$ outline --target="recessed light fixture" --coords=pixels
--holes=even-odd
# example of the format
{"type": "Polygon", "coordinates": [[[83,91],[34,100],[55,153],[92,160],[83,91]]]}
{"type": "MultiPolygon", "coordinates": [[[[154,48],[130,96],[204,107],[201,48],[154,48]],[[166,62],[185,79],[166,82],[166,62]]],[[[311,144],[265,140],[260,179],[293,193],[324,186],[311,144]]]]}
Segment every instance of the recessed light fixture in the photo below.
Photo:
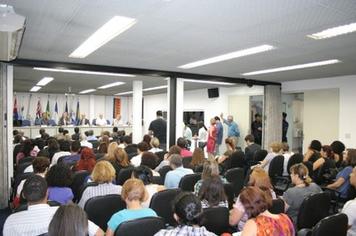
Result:
{"type": "Polygon", "coordinates": [[[40,90],[42,88],[39,86],[33,86],[30,90],[30,92],[36,92],[40,90]]]}
{"type": "Polygon", "coordinates": [[[341,61],[336,59],[331,59],[333,60],[328,60],[316,62],[309,63],[296,65],[281,67],[263,70],[261,70],[250,72],[245,73],[241,74],[244,76],[255,75],[270,73],[285,71],[298,69],[314,67],[328,65],[338,63],[342,62],[341,61]]]}
{"type": "Polygon", "coordinates": [[[40,80],[37,84],[37,86],[45,86],[46,85],[53,80],[55,79],[52,77],[44,77],[44,78],[40,80]]]}
{"type": "Polygon", "coordinates": [[[132,18],[120,16],[115,16],[107,22],[95,32],[85,41],[76,49],[68,57],[77,58],[84,58],[105,44],[134,25],[138,21],[132,18]]]}
{"type": "Polygon", "coordinates": [[[350,24],[344,25],[327,29],[320,32],[309,35],[306,36],[317,40],[322,39],[324,39],[334,37],[345,34],[351,33],[356,31],[356,23],[352,23],[350,24]]]}
{"type": "Polygon", "coordinates": [[[124,82],[113,82],[115,83],[111,83],[97,88],[100,89],[104,89],[112,87],[119,86],[125,84],[124,82]]]}
{"type": "Polygon", "coordinates": [[[184,79],[184,82],[196,83],[209,84],[225,85],[236,85],[235,83],[223,82],[216,81],[202,80],[185,79],[184,79]]]}
{"type": "Polygon", "coordinates": [[[236,58],[246,56],[263,52],[275,49],[275,47],[270,45],[260,45],[262,46],[258,46],[229,53],[210,58],[197,61],[183,65],[182,65],[177,68],[185,69],[189,69],[205,65],[219,62],[236,58]]]}
{"type": "Polygon", "coordinates": [[[117,73],[105,72],[91,71],[79,70],[75,70],[60,68],[53,68],[37,67],[32,68],[35,70],[45,71],[56,72],[70,73],[83,74],[99,75],[110,76],[115,76],[130,77],[134,77],[136,76],[131,74],[117,73]]]}
{"type": "Polygon", "coordinates": [[[79,92],[79,94],[84,94],[96,91],[96,89],[87,89],[89,90],[84,90],[79,92]]]}
{"type": "Polygon", "coordinates": [[[126,95],[133,94],[133,91],[126,91],[128,92],[123,92],[115,94],[116,95],[126,95]]]}

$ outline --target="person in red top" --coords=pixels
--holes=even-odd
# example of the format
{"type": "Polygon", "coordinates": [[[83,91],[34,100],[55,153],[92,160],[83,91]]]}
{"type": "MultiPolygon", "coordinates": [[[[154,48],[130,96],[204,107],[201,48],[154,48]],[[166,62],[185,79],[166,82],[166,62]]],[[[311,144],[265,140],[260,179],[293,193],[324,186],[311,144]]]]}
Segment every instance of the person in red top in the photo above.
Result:
{"type": "Polygon", "coordinates": [[[215,153],[215,149],[217,134],[217,130],[215,124],[216,122],[214,118],[210,119],[210,124],[208,136],[207,145],[207,152],[213,154],[215,153]]]}
{"type": "Polygon", "coordinates": [[[186,148],[187,146],[187,140],[184,138],[180,137],[179,139],[178,137],[177,143],[177,147],[178,145],[181,149],[181,153],[180,154],[182,158],[187,157],[192,157],[192,152],[190,151],[186,148]]]}
{"type": "Polygon", "coordinates": [[[96,163],[96,159],[92,149],[86,147],[82,149],[80,159],[77,163],[75,169],[77,170],[75,171],[84,170],[88,170],[90,173],[93,170],[96,163]]]}

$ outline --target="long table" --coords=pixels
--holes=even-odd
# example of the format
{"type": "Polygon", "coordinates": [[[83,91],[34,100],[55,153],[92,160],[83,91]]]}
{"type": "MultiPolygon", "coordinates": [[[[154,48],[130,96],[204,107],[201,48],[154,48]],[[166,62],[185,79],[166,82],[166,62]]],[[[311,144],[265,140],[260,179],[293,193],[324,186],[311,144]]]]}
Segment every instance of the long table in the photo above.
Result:
{"type": "MultiPolygon", "coordinates": [[[[113,126],[27,126],[25,127],[15,127],[12,129],[16,130],[14,129],[24,132],[24,135],[30,138],[34,138],[39,137],[39,129],[44,128],[49,135],[52,136],[58,134],[58,128],[61,127],[69,131],[69,134],[74,134],[74,129],[75,127],[79,127],[80,128],[80,132],[83,133],[88,130],[92,130],[94,131],[94,135],[98,136],[101,135],[102,130],[103,131],[108,131],[111,133],[113,129],[113,126]]],[[[132,126],[119,126],[118,128],[119,132],[120,130],[124,130],[127,135],[131,133],[132,131],[132,126]]]]}

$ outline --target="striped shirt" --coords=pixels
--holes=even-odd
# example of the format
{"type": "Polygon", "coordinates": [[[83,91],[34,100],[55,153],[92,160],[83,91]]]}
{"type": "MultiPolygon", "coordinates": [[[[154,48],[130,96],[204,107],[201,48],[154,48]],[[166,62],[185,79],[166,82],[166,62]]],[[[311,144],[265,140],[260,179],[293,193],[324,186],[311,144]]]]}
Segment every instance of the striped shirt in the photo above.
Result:
{"type": "Polygon", "coordinates": [[[217,235],[207,230],[204,226],[200,227],[188,226],[184,225],[186,226],[179,226],[173,229],[168,229],[170,230],[164,229],[160,230],[159,232],[154,235],[156,236],[213,236],[217,235]]]}
{"type": "MultiPolygon", "coordinates": [[[[3,236],[20,236],[22,235],[27,236],[34,236],[42,234],[47,233],[50,222],[58,207],[51,207],[46,204],[37,204],[35,205],[30,205],[27,210],[15,213],[10,215],[6,220],[3,230],[3,236]]],[[[90,221],[88,221],[88,227],[89,235],[95,235],[99,227],[90,221]]]]}
{"type": "Polygon", "coordinates": [[[85,203],[91,198],[98,196],[104,196],[110,194],[121,194],[121,191],[122,187],[118,185],[115,185],[111,183],[102,183],[104,184],[100,184],[97,186],[93,186],[87,187],[84,191],[82,196],[78,204],[80,207],[84,209],[85,203]]]}

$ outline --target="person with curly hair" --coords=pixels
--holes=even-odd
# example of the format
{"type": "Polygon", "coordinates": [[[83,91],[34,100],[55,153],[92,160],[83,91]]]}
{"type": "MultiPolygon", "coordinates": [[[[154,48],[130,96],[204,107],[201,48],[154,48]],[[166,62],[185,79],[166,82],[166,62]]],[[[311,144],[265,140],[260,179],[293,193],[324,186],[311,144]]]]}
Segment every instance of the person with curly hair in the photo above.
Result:
{"type": "Polygon", "coordinates": [[[52,166],[49,170],[46,175],[46,179],[48,186],[48,200],[55,201],[61,204],[66,204],[71,202],[74,196],[72,191],[69,187],[72,181],[71,171],[67,165],[61,164],[57,164],[52,166]]]}

